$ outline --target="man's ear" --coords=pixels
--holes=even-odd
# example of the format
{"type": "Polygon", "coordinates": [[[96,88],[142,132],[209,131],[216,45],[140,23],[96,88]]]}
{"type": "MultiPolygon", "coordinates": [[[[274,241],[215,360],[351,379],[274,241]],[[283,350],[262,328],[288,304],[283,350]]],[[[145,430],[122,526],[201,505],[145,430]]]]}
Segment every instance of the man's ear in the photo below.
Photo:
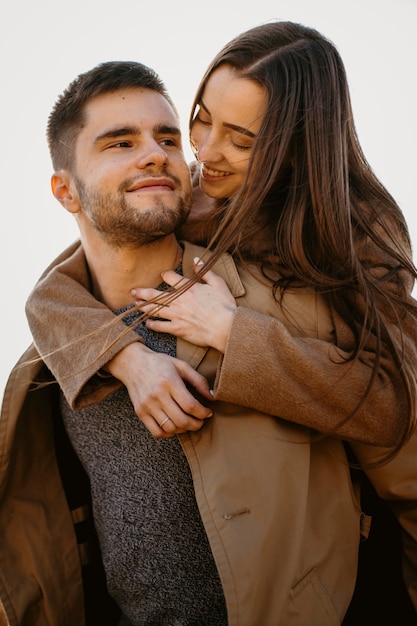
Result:
{"type": "Polygon", "coordinates": [[[54,173],[51,178],[51,185],[52,193],[65,209],[71,213],[79,213],[80,207],[78,200],[78,194],[76,193],[72,177],[68,170],[61,170],[54,173]]]}

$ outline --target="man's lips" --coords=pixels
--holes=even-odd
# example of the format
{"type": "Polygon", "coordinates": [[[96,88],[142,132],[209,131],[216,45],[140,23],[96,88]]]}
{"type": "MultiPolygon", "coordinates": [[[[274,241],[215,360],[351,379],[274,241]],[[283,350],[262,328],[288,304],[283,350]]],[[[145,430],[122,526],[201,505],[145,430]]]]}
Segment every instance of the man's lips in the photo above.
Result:
{"type": "Polygon", "coordinates": [[[174,190],[175,186],[173,181],[169,178],[163,177],[158,178],[152,177],[154,178],[148,178],[137,181],[125,191],[130,192],[136,192],[142,190],[155,190],[156,188],[159,190],[174,190]]]}

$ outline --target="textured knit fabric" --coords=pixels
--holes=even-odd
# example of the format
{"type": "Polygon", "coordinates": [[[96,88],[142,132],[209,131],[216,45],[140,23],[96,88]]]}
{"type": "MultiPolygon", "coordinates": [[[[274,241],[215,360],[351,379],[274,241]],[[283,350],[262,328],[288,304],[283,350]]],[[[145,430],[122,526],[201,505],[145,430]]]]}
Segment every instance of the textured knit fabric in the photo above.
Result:
{"type": "MultiPolygon", "coordinates": [[[[225,601],[218,573],[196,503],[190,470],[178,437],[157,440],[149,432],[135,414],[127,392],[124,387],[101,402],[79,411],[73,411],[62,396],[61,405],[65,425],[73,445],[90,478],[96,526],[100,542],[109,591],[120,607],[125,617],[121,624],[137,626],[178,626],[199,625],[222,626],[227,624],[225,601]]],[[[176,339],[172,336],[148,331],[143,323],[135,327],[149,348],[175,356],[176,339]]],[[[128,325],[134,323],[141,314],[133,311],[123,318],[128,325]]],[[[114,311],[118,315],[125,310],[114,311]]]]}

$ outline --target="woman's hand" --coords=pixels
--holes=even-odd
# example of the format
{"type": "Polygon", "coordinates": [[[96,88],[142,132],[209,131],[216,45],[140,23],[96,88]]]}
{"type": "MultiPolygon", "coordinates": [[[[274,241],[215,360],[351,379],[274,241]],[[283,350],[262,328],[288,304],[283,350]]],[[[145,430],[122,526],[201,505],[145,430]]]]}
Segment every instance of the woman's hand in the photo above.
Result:
{"type": "Polygon", "coordinates": [[[198,431],[203,425],[205,420],[213,415],[212,409],[204,406],[197,400],[187,388],[185,383],[189,384],[203,397],[209,400],[213,400],[207,380],[187,363],[179,359],[152,351],[140,342],[136,342],[127,346],[106,365],[106,370],[123,382],[127,389],[136,414],[155,438],[165,438],[188,431],[198,431]]]}
{"type": "MultiPolygon", "coordinates": [[[[159,332],[169,333],[182,338],[193,344],[205,347],[210,346],[224,353],[232,324],[234,313],[237,306],[233,297],[224,280],[214,272],[209,270],[202,277],[203,283],[196,283],[165,306],[158,307],[155,314],[155,303],[147,303],[162,293],[157,290],[146,288],[136,288],[131,292],[135,299],[135,303],[139,310],[164,319],[148,319],[145,325],[150,329],[159,332]]],[[[171,270],[167,270],[162,275],[163,280],[172,287],[189,281],[171,270]]],[[[198,271],[201,267],[202,262],[196,257],[194,270],[198,271]]]]}

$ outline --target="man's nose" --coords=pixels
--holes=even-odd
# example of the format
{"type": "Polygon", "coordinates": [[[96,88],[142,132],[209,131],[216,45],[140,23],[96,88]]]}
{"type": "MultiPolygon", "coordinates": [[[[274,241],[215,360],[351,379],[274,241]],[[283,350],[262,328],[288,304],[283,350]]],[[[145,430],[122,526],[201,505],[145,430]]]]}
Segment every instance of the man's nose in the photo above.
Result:
{"type": "Polygon", "coordinates": [[[137,157],[137,163],[138,167],[143,168],[148,167],[151,165],[155,165],[160,166],[165,164],[168,159],[168,155],[164,149],[164,146],[162,146],[155,141],[152,141],[141,149],[137,157]]]}

